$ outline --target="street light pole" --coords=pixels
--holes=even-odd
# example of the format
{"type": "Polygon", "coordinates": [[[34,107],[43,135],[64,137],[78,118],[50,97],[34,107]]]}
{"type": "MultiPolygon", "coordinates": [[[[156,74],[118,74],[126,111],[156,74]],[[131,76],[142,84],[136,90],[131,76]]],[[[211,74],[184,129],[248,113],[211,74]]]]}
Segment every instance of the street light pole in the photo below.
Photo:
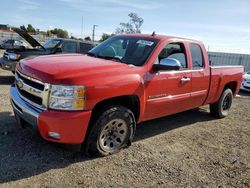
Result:
{"type": "Polygon", "coordinates": [[[81,29],[81,39],[83,39],[83,16],[82,16],[81,29]]]}
{"type": "Polygon", "coordinates": [[[92,40],[94,43],[95,32],[95,28],[99,26],[94,24],[93,27],[92,40]]]}

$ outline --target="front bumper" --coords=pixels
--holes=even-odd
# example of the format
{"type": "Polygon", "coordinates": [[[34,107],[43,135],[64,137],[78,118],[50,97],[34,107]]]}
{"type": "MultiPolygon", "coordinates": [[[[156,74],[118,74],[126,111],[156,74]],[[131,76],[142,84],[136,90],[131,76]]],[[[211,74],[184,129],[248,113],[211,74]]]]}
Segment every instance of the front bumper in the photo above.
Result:
{"type": "Polygon", "coordinates": [[[246,91],[250,91],[250,83],[244,82],[242,82],[240,89],[246,91]]]}
{"type": "Polygon", "coordinates": [[[60,111],[42,110],[36,108],[25,101],[21,98],[16,88],[17,87],[11,87],[10,92],[10,98],[13,109],[16,115],[29,124],[37,128],[41,135],[44,139],[49,141],[68,144],[79,144],[83,143],[88,127],[91,115],[91,111],[69,112],[60,111]],[[54,138],[53,135],[58,135],[54,138]]]}
{"type": "Polygon", "coordinates": [[[11,71],[15,71],[16,67],[16,65],[18,62],[19,61],[6,60],[6,59],[2,57],[1,59],[0,57],[0,65],[2,69],[11,71]]]}

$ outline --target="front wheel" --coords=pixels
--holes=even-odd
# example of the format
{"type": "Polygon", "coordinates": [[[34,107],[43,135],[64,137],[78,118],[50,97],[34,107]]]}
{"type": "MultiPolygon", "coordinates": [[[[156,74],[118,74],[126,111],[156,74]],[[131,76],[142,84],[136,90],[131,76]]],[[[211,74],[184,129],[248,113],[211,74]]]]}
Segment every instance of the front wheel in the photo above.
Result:
{"type": "Polygon", "coordinates": [[[216,103],[212,104],[210,104],[210,111],[212,115],[218,118],[223,118],[227,116],[231,107],[233,98],[233,94],[231,89],[225,89],[220,98],[216,103]]]}
{"type": "Polygon", "coordinates": [[[135,119],[133,113],[128,109],[122,106],[116,105],[117,106],[112,106],[103,111],[94,123],[92,128],[89,133],[87,137],[85,150],[88,155],[95,156],[104,156],[112,154],[117,152],[123,148],[130,146],[134,135],[135,129],[135,119]]]}

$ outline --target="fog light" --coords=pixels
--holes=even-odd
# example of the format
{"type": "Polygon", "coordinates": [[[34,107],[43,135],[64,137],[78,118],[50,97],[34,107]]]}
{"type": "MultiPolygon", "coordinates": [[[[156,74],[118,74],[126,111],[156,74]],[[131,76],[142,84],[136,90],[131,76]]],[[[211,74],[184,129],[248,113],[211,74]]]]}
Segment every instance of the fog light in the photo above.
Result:
{"type": "Polygon", "coordinates": [[[55,132],[48,132],[49,137],[53,138],[54,139],[60,139],[60,134],[55,132]]]}

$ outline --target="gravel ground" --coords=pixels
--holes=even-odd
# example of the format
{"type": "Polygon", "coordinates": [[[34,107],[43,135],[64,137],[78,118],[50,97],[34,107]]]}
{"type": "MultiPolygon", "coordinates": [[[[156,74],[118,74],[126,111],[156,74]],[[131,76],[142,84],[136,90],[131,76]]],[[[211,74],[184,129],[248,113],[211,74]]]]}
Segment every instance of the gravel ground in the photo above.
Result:
{"type": "Polygon", "coordinates": [[[241,96],[235,99],[230,115],[224,119],[214,119],[209,115],[207,106],[194,110],[147,122],[139,125],[132,146],[114,155],[102,158],[88,158],[66,146],[47,142],[41,139],[36,132],[19,128],[15,122],[8,98],[8,92],[10,85],[14,79],[11,73],[0,70],[0,187],[114,187],[229,187],[250,187],[250,94],[248,93],[240,93],[241,96]]]}

